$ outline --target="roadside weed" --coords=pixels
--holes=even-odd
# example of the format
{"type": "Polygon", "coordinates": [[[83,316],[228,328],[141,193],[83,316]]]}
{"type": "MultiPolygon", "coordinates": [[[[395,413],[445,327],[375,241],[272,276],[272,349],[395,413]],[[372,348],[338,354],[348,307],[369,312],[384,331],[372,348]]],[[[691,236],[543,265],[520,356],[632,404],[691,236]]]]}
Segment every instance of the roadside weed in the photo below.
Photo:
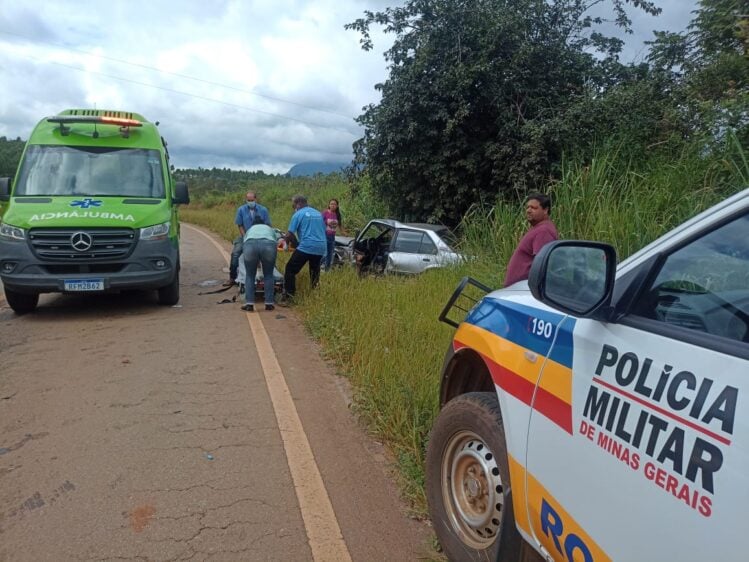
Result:
{"type": "MultiPolygon", "coordinates": [[[[461,240],[459,250],[471,259],[457,267],[431,271],[416,277],[384,276],[359,278],[351,267],[338,268],[322,276],[319,290],[310,291],[307,274],[299,275],[299,310],[309,331],[321,344],[323,352],[352,383],[354,406],[372,434],[388,445],[398,469],[402,492],[416,515],[425,517],[424,474],[424,450],[433,418],[437,414],[441,366],[454,330],[437,321],[440,311],[462,277],[467,274],[492,287],[501,287],[507,261],[526,228],[522,202],[498,202],[492,207],[474,207],[464,217],[459,229],[461,240]]],[[[553,197],[552,215],[562,238],[602,240],[614,244],[621,260],[689,217],[746,186],[749,176],[746,153],[738,145],[719,158],[708,158],[697,149],[636,163],[625,160],[615,151],[603,151],[586,163],[564,162],[559,180],[550,183],[547,190],[553,197]]],[[[261,202],[269,207],[275,225],[285,230],[291,213],[290,198],[296,192],[306,193],[312,205],[323,209],[332,196],[340,199],[345,213],[348,195],[344,184],[337,177],[325,184],[321,179],[317,191],[307,191],[293,179],[286,186],[279,180],[268,189],[258,188],[261,202]]],[[[182,210],[182,219],[208,227],[228,240],[235,238],[234,212],[243,195],[242,190],[205,201],[198,197],[197,204],[182,210]]],[[[357,222],[373,218],[354,205],[357,222]]],[[[289,254],[279,254],[278,269],[282,270],[289,254]]]]}

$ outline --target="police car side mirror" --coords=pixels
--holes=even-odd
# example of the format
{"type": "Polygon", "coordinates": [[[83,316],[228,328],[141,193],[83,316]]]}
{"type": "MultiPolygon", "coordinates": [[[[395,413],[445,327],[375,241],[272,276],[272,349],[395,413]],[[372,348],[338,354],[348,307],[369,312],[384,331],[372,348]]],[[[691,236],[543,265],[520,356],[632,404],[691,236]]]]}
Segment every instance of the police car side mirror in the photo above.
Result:
{"type": "Polygon", "coordinates": [[[189,204],[190,201],[188,189],[186,182],[179,181],[175,183],[175,195],[173,198],[173,202],[176,204],[189,204]]]}
{"type": "Polygon", "coordinates": [[[558,310],[579,317],[592,317],[604,320],[608,319],[608,312],[613,290],[616,267],[616,253],[613,247],[607,244],[596,242],[565,240],[548,243],[534,259],[529,276],[529,286],[534,298],[558,310]]]}
{"type": "Polygon", "coordinates": [[[8,201],[10,198],[10,193],[11,179],[7,177],[3,178],[0,178],[0,201],[8,201]]]}

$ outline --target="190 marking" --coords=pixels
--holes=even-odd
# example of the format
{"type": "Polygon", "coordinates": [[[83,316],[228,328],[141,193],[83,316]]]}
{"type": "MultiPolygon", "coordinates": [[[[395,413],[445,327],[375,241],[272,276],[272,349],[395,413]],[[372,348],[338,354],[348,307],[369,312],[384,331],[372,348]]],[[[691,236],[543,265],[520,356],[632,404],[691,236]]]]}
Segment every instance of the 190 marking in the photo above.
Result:
{"type": "Polygon", "coordinates": [[[538,318],[532,317],[534,318],[529,318],[529,330],[532,334],[540,336],[546,339],[550,339],[553,333],[554,327],[552,323],[538,318]]]}

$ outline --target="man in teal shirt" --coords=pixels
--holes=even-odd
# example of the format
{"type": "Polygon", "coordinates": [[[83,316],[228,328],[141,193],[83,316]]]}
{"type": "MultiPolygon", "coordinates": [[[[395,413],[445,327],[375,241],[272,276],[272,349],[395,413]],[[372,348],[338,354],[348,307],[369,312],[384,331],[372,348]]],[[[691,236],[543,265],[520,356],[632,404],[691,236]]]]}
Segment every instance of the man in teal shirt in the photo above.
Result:
{"type": "Polygon", "coordinates": [[[309,263],[311,286],[316,287],[319,281],[321,261],[327,251],[327,246],[324,221],[320,212],[309,206],[306,197],[297,194],[292,200],[292,204],[295,211],[291,219],[285,239],[290,243],[295,236],[298,241],[297,246],[285,268],[284,280],[286,296],[294,297],[296,289],[296,276],[301,270],[305,264],[309,263]]]}

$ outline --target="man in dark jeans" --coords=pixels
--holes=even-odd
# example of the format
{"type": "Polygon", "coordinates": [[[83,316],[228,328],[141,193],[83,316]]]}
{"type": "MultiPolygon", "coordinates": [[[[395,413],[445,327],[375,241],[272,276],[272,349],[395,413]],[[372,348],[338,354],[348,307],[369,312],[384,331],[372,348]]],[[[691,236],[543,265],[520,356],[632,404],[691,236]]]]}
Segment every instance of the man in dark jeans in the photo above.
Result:
{"type": "Polygon", "coordinates": [[[229,279],[223,286],[230,286],[234,284],[237,276],[239,264],[239,258],[243,250],[243,242],[245,233],[253,224],[256,217],[260,218],[265,225],[272,226],[267,208],[256,202],[256,192],[249,190],[246,194],[246,203],[240,206],[237,210],[235,217],[235,223],[239,230],[240,235],[234,240],[231,254],[230,265],[229,279]]]}
{"type": "Polygon", "coordinates": [[[296,238],[298,243],[285,268],[284,280],[286,297],[294,297],[296,289],[296,276],[301,270],[305,264],[309,263],[311,286],[316,287],[319,281],[321,262],[326,253],[327,249],[325,226],[321,213],[308,205],[307,198],[301,195],[295,195],[292,200],[292,205],[295,211],[291,219],[285,239],[287,243],[296,238]]]}

